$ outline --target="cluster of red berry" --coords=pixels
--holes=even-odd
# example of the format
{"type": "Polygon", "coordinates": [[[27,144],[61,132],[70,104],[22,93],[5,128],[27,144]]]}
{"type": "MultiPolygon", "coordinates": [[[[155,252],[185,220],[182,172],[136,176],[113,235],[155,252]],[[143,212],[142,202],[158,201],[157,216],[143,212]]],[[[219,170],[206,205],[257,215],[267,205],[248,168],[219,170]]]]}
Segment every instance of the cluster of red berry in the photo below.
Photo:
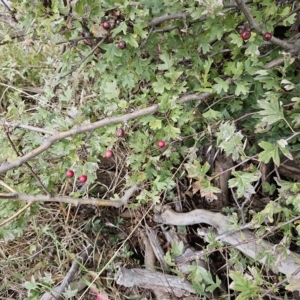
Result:
{"type": "MultiPolygon", "coordinates": [[[[124,129],[122,128],[118,128],[116,131],[116,136],[120,138],[123,137],[124,137],[125,133],[124,129]]],[[[114,156],[114,154],[112,150],[107,150],[105,153],[105,158],[109,159],[110,158],[114,156]]],[[[79,182],[84,183],[87,181],[87,177],[86,175],[82,175],[78,177],[79,182]]],[[[163,148],[167,145],[166,144],[163,140],[160,140],[157,144],[157,145],[159,148],[163,148]]],[[[74,176],[74,172],[73,170],[69,170],[66,173],[66,175],[68,178],[72,178],[74,176]]]]}
{"type": "MultiPolygon", "coordinates": [[[[241,33],[241,37],[243,40],[247,40],[250,39],[251,35],[251,31],[249,30],[243,30],[241,33]]],[[[265,32],[263,36],[263,38],[265,41],[269,41],[272,37],[272,34],[269,32],[265,32]]]]}

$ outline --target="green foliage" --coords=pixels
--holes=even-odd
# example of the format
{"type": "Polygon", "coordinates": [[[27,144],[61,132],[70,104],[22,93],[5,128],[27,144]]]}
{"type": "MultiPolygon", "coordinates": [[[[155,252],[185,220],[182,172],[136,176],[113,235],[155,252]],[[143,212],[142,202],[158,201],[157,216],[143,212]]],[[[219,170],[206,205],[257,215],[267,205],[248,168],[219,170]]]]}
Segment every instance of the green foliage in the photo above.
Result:
{"type": "MultiPolygon", "coordinates": [[[[210,174],[212,163],[200,160],[197,150],[203,146],[216,150],[216,155],[223,152],[239,166],[233,169],[227,186],[233,189],[237,198],[248,198],[256,192],[254,188],[261,176],[258,164],[273,162],[280,167],[282,157],[293,159],[294,152],[299,150],[300,101],[299,90],[300,73],[298,63],[287,50],[271,43],[264,43],[262,35],[253,29],[249,40],[245,41],[240,37],[240,28],[246,21],[246,16],[236,7],[222,7],[221,1],[209,0],[201,1],[143,0],[138,2],[105,0],[101,1],[83,0],[71,1],[65,6],[62,1],[54,1],[47,7],[39,0],[32,10],[32,0],[14,0],[13,7],[18,23],[1,22],[2,41],[0,62],[1,122],[3,129],[0,134],[0,164],[15,162],[24,154],[32,153],[46,141],[51,132],[65,131],[102,120],[122,116],[156,104],[160,107],[156,112],[117,124],[111,124],[63,139],[58,139],[52,146],[29,161],[32,171],[24,163],[2,174],[1,180],[21,194],[34,195],[45,194],[45,188],[51,195],[59,195],[67,185],[72,186],[69,193],[73,198],[90,196],[87,189],[78,189],[76,179],[67,181],[64,173],[71,168],[78,174],[87,174],[89,185],[98,184],[99,163],[107,149],[113,149],[117,164],[122,170],[122,189],[139,182],[141,189],[128,206],[134,208],[144,205],[161,203],[163,195],[170,199],[178,180],[191,180],[192,192],[210,201],[216,200],[221,190],[214,183],[219,174],[210,174]],[[125,127],[125,137],[119,140],[114,133],[118,127],[125,127]],[[111,22],[112,29],[106,32],[101,25],[104,20],[111,22]],[[13,34],[20,31],[25,32],[25,38],[13,39],[13,34]],[[281,58],[283,63],[270,68],[265,66],[281,58]],[[167,146],[160,150],[156,143],[163,139],[167,146]],[[119,41],[126,41],[126,49],[120,49],[117,45],[119,41]],[[179,101],[192,95],[196,96],[193,101],[179,101]],[[245,166],[251,156],[256,164],[245,166]],[[165,21],[150,24],[164,15],[165,21]],[[166,18],[179,13],[185,17],[166,18]],[[12,122],[15,126],[8,126],[6,122],[12,122]],[[209,93],[205,99],[201,93],[209,93]]],[[[255,214],[252,220],[258,223],[257,234],[261,237],[267,230],[263,222],[287,221],[300,212],[300,183],[277,178],[276,183],[263,183],[264,192],[277,199],[255,214]]],[[[262,280],[254,267],[246,267],[247,263],[234,248],[229,252],[231,267],[235,269],[230,273],[238,299],[260,299],[262,280]],[[249,280],[240,273],[250,273],[253,278],[249,280]]],[[[294,24],[296,14],[288,15],[292,7],[277,5],[277,1],[267,0],[262,2],[254,1],[248,8],[261,30],[273,32],[278,22],[288,27],[294,24]]],[[[0,228],[0,237],[7,243],[21,235],[43,204],[35,203],[18,217],[0,228]]],[[[214,280],[204,268],[193,266],[189,277],[198,293],[211,292],[221,285],[218,277],[214,280]]],[[[0,224],[26,205],[17,200],[0,199],[0,224]]],[[[183,252],[183,244],[177,243],[165,257],[168,263],[183,252]]],[[[104,226],[98,219],[86,224],[85,231],[104,232],[104,226]]],[[[30,295],[28,299],[35,299],[41,285],[33,280],[26,285],[30,295]]],[[[285,244],[292,238],[294,226],[300,225],[294,224],[280,229],[286,239],[285,244]]],[[[107,199],[121,199],[115,190],[108,190],[107,199]]],[[[208,238],[211,248],[221,247],[211,234],[208,238]]],[[[267,253],[267,262],[271,263],[273,253],[267,253]]],[[[7,193],[6,189],[1,185],[1,193],[7,193]]]]}
{"type": "Polygon", "coordinates": [[[210,272],[209,272],[204,268],[200,266],[194,265],[188,267],[189,271],[191,272],[188,277],[188,279],[192,281],[193,286],[198,294],[202,294],[206,292],[212,292],[219,287],[221,283],[220,279],[216,276],[216,280],[214,281],[210,272]]]}
{"type": "Polygon", "coordinates": [[[255,268],[249,268],[249,274],[248,271],[245,275],[238,272],[230,272],[230,276],[233,280],[234,283],[233,288],[235,291],[240,292],[236,299],[240,300],[255,299],[263,299],[260,295],[262,288],[259,287],[263,282],[261,275],[255,268]]]}
{"type": "Polygon", "coordinates": [[[251,172],[233,171],[232,174],[235,177],[228,181],[228,186],[231,188],[236,188],[237,196],[239,198],[244,197],[249,199],[251,195],[255,193],[255,192],[254,188],[252,184],[253,182],[257,182],[261,176],[260,172],[254,167],[253,166],[251,172]]]}

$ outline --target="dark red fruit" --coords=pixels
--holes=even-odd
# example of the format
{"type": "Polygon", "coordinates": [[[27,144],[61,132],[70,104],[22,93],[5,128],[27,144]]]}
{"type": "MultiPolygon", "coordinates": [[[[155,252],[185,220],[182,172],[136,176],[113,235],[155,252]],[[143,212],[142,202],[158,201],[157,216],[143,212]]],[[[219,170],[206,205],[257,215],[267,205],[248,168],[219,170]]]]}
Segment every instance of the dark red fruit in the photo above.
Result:
{"type": "Polygon", "coordinates": [[[243,30],[241,34],[242,39],[244,40],[248,40],[251,36],[251,32],[248,30],[243,30]]]}
{"type": "Polygon", "coordinates": [[[265,41],[269,41],[272,37],[272,34],[269,32],[265,32],[263,36],[263,38],[265,41]]]}
{"type": "Polygon", "coordinates": [[[82,175],[78,178],[79,182],[84,183],[87,181],[87,176],[86,175],[82,175]]]}
{"type": "Polygon", "coordinates": [[[126,48],[126,42],[124,41],[119,41],[118,43],[118,47],[123,50],[124,49],[126,48]]]}
{"type": "Polygon", "coordinates": [[[122,128],[118,128],[116,131],[116,136],[119,137],[123,137],[125,133],[123,129],[122,128]]]}
{"type": "Polygon", "coordinates": [[[109,22],[106,21],[102,23],[102,27],[107,30],[111,28],[111,26],[109,22]]]}
{"type": "Polygon", "coordinates": [[[74,171],[73,170],[69,170],[66,172],[66,176],[69,178],[72,178],[74,175],[74,171]]]}
{"type": "Polygon", "coordinates": [[[160,140],[157,144],[159,148],[164,148],[165,146],[165,142],[161,140],[161,142],[160,140]]]}
{"type": "Polygon", "coordinates": [[[149,53],[146,52],[146,53],[141,54],[141,57],[142,59],[146,59],[150,57],[149,53]]]}
{"type": "Polygon", "coordinates": [[[105,154],[105,158],[110,158],[114,155],[112,150],[107,150],[105,154]]]}

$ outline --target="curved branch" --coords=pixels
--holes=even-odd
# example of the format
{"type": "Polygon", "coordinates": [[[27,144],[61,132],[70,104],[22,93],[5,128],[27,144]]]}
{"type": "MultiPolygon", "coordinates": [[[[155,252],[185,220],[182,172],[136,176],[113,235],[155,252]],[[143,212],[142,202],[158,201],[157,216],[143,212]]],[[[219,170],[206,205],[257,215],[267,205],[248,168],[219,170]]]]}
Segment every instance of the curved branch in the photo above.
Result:
{"type": "MultiPolygon", "coordinates": [[[[161,213],[154,216],[154,221],[171,225],[184,226],[202,223],[206,223],[216,228],[218,234],[222,234],[221,240],[228,244],[233,245],[243,253],[251,258],[255,259],[258,253],[273,253],[276,245],[264,240],[260,240],[249,230],[242,230],[225,233],[224,232],[229,225],[230,224],[227,217],[219,213],[215,213],[201,209],[194,210],[187,213],[177,213],[168,207],[166,210],[161,213]]],[[[289,279],[293,273],[295,278],[300,278],[300,273],[295,274],[300,266],[300,254],[290,251],[290,254],[286,258],[284,255],[279,249],[276,249],[277,257],[281,257],[279,264],[273,263],[270,264],[274,272],[280,272],[285,274],[289,279]]],[[[258,260],[261,264],[266,264],[266,256],[258,260]]]]}

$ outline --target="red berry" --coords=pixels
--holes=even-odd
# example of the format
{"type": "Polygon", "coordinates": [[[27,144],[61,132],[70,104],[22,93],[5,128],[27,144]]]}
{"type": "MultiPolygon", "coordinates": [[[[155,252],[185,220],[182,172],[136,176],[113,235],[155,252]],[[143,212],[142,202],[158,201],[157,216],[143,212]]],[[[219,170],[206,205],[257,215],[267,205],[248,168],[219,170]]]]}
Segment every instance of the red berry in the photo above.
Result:
{"type": "Polygon", "coordinates": [[[241,34],[242,39],[244,40],[248,40],[251,36],[251,32],[248,30],[243,30],[241,34]]]}
{"type": "Polygon", "coordinates": [[[110,158],[114,155],[112,150],[107,150],[105,154],[105,158],[110,158]]]}
{"type": "Polygon", "coordinates": [[[107,30],[110,29],[111,26],[109,22],[106,21],[102,23],[102,27],[107,30]]]}
{"type": "Polygon", "coordinates": [[[209,98],[206,98],[205,97],[204,102],[208,103],[209,102],[209,98]]]}
{"type": "Polygon", "coordinates": [[[160,140],[157,144],[159,148],[164,148],[165,146],[165,142],[161,140],[161,142],[160,140]]]}
{"type": "Polygon", "coordinates": [[[69,178],[72,178],[74,175],[74,171],[73,170],[69,170],[66,172],[66,176],[69,178]]]}
{"type": "Polygon", "coordinates": [[[81,175],[78,179],[81,183],[85,183],[87,180],[87,176],[85,175],[81,175]]]}
{"type": "Polygon", "coordinates": [[[123,129],[122,128],[118,128],[116,131],[116,136],[119,137],[123,137],[125,133],[123,129]]]}
{"type": "Polygon", "coordinates": [[[124,41],[119,41],[118,46],[119,48],[123,50],[124,49],[126,48],[126,42],[124,41]]]}
{"type": "Polygon", "coordinates": [[[263,36],[263,38],[265,41],[269,41],[272,37],[272,34],[269,32],[265,32],[263,36]]]}
{"type": "Polygon", "coordinates": [[[147,51],[146,53],[142,53],[141,56],[142,59],[146,59],[150,57],[149,53],[147,51]]]}

